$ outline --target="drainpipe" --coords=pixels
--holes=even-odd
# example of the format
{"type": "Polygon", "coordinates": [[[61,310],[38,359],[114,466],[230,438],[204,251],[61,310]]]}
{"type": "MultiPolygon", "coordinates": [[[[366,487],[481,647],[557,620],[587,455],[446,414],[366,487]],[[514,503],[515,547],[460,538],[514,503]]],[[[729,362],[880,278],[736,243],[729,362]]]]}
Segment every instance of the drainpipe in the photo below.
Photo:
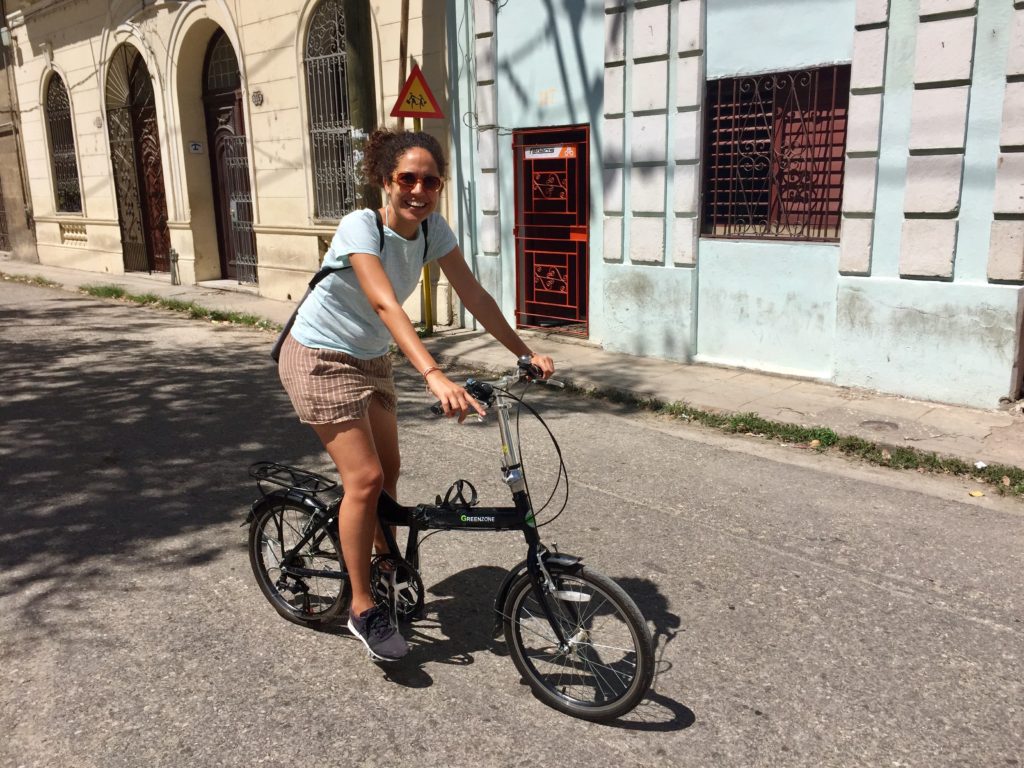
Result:
{"type": "MultiPolygon", "coordinates": [[[[19,179],[21,187],[26,229],[26,233],[30,239],[31,248],[36,249],[35,234],[35,227],[30,192],[28,185],[28,169],[21,145],[20,110],[16,85],[13,79],[13,67],[15,60],[13,35],[10,47],[0,45],[4,59],[5,78],[10,100],[8,111],[19,169],[19,179]]],[[[9,30],[7,26],[7,12],[5,0],[0,0],[0,25],[9,30]]]]}
{"type": "MultiPolygon", "coordinates": [[[[409,8],[409,0],[402,0],[401,6],[400,27],[399,73],[399,94],[404,86],[407,74],[408,38],[409,8]]],[[[399,131],[404,130],[404,117],[397,117],[397,127],[399,131]]]]}
{"type": "MultiPolygon", "coordinates": [[[[399,70],[399,94],[405,84],[407,73],[409,12],[409,0],[402,0],[401,9],[400,33],[399,70]]],[[[433,334],[433,308],[430,271],[429,265],[424,265],[421,276],[424,335],[429,336],[433,334]]],[[[413,131],[421,131],[420,118],[413,118],[413,131]]],[[[398,117],[397,127],[399,131],[404,130],[404,117],[398,117]]]]}

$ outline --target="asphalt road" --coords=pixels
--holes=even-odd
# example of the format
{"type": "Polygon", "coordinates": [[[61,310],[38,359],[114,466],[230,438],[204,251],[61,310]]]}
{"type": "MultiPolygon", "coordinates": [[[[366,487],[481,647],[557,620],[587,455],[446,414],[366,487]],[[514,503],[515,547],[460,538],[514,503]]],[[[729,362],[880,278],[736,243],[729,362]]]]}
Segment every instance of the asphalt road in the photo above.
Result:
{"type": "MultiPolygon", "coordinates": [[[[427,617],[415,626],[410,657],[395,665],[375,666],[343,628],[312,632],[280,620],[260,594],[249,571],[242,520],[256,493],[245,473],[248,463],[267,457],[325,472],[329,469],[311,431],[296,422],[267,355],[272,336],[32,286],[0,282],[0,671],[0,764],[6,766],[233,766],[323,765],[512,766],[1015,766],[1024,764],[1024,505],[1008,499],[970,499],[958,482],[874,469],[742,437],[728,438],[687,425],[560,393],[534,395],[563,447],[572,483],[568,509],[543,532],[546,539],[617,579],[641,606],[658,641],[659,671],[652,694],[632,715],[610,726],[579,722],[544,707],[522,683],[500,639],[491,638],[491,599],[505,569],[521,559],[524,547],[514,534],[438,534],[424,545],[427,617]]],[[[432,498],[457,477],[471,479],[488,502],[503,503],[495,426],[433,420],[420,380],[404,371],[399,375],[404,471],[400,492],[405,502],[432,498]]],[[[553,455],[538,427],[528,427],[523,439],[535,495],[551,480],[553,455]]]]}

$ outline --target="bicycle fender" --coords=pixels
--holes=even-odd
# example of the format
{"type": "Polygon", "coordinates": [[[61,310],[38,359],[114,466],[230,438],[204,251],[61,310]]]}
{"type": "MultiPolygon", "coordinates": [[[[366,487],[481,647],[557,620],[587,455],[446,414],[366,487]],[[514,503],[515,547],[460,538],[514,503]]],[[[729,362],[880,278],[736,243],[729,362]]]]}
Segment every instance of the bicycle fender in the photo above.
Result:
{"type": "MultiPolygon", "coordinates": [[[[506,574],[496,596],[494,605],[495,623],[492,636],[496,637],[500,634],[505,616],[504,609],[511,587],[515,580],[528,571],[528,562],[523,560],[506,574]]],[[[545,566],[551,573],[575,573],[582,565],[582,558],[567,554],[547,551],[543,553],[542,558],[545,566]]]]}
{"type": "Polygon", "coordinates": [[[289,501],[307,507],[311,513],[321,509],[322,507],[306,495],[290,491],[286,489],[281,489],[269,493],[253,502],[246,518],[240,527],[251,524],[262,509],[268,506],[284,501],[289,501]]]}

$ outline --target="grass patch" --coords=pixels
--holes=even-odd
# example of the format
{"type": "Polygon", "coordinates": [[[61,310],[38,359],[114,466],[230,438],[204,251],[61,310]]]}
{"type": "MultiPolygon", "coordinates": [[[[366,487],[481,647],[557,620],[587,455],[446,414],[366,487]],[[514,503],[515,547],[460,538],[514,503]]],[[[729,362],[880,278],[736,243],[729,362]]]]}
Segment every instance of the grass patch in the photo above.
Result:
{"type": "Polygon", "coordinates": [[[587,389],[572,385],[566,388],[578,395],[596,398],[700,424],[706,427],[730,434],[747,434],[803,447],[820,452],[834,452],[873,464],[897,469],[961,477],[991,486],[1001,495],[1024,496],[1024,469],[1006,465],[989,465],[979,469],[972,463],[905,446],[888,446],[855,436],[838,434],[830,428],[818,426],[807,427],[765,419],[754,413],[722,413],[700,409],[684,402],[665,403],[655,398],[646,398],[622,391],[587,389]]]}
{"type": "Polygon", "coordinates": [[[62,287],[62,284],[40,276],[22,275],[13,275],[0,272],[0,279],[7,281],[43,287],[58,288],[62,287]]]}
{"type": "Polygon", "coordinates": [[[80,291],[94,297],[112,299],[126,299],[128,295],[127,291],[123,287],[112,285],[96,285],[86,284],[81,287],[80,291]]]}
{"type": "Polygon", "coordinates": [[[220,323],[225,323],[268,330],[280,330],[280,326],[266,319],[249,313],[233,312],[209,309],[193,302],[161,297],[151,293],[139,294],[131,294],[118,285],[82,285],[81,291],[94,297],[120,300],[143,306],[151,306],[187,315],[190,319],[197,319],[220,323]]]}

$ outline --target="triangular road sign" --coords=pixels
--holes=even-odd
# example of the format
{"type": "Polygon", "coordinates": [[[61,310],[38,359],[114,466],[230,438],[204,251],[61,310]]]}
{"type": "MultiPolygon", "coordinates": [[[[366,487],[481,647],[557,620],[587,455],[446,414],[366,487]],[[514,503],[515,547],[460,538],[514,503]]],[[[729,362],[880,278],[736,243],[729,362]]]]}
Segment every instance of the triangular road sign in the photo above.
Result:
{"type": "Polygon", "coordinates": [[[439,106],[428,86],[420,68],[414,64],[408,77],[390,114],[394,117],[425,118],[445,118],[439,106]]]}

